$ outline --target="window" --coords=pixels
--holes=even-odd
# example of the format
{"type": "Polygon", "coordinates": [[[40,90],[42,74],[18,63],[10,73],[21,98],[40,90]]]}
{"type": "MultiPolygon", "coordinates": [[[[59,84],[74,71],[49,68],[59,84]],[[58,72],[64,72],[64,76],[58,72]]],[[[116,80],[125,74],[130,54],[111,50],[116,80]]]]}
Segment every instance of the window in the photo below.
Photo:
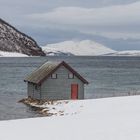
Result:
{"type": "Polygon", "coordinates": [[[74,79],[74,74],[73,73],[69,73],[68,76],[69,79],[74,79]]]}
{"type": "Polygon", "coordinates": [[[57,79],[57,74],[51,74],[51,78],[53,79],[57,79]]]}

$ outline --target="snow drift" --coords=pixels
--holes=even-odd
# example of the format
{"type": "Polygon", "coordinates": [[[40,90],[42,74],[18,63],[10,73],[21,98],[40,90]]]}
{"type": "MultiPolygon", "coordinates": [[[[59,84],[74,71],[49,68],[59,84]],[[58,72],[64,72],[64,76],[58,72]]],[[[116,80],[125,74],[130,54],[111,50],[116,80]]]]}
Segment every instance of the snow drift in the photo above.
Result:
{"type": "Polygon", "coordinates": [[[140,96],[133,96],[129,97],[118,97],[112,98],[98,99],[79,101],[70,101],[70,104],[65,105],[61,106],[57,106],[62,109],[70,115],[60,117],[56,116],[52,117],[46,117],[30,119],[25,119],[9,121],[0,121],[0,136],[1,140],[30,140],[28,139],[35,140],[46,140],[44,139],[53,140],[109,140],[139,140],[140,138],[140,96]],[[72,110],[78,112],[78,114],[72,114],[71,112],[72,110]]]}
{"type": "Polygon", "coordinates": [[[94,56],[103,55],[111,53],[114,53],[117,52],[113,50],[104,46],[103,45],[93,41],[89,40],[84,40],[82,41],[67,41],[54,44],[49,44],[43,47],[42,47],[44,51],[46,54],[47,55],[66,55],[70,56],[68,55],[84,56],[94,56]]]}

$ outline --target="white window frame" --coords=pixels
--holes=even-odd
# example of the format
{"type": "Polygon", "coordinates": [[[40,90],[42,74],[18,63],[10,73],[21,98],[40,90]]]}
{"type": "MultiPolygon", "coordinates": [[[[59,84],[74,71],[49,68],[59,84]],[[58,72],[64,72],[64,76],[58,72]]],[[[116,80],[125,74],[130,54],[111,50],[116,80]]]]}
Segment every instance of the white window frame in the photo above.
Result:
{"type": "Polygon", "coordinates": [[[51,73],[51,79],[57,79],[57,74],[53,73],[52,75],[51,73]]]}
{"type": "Polygon", "coordinates": [[[68,79],[74,79],[74,74],[72,73],[68,73],[68,79]]]}

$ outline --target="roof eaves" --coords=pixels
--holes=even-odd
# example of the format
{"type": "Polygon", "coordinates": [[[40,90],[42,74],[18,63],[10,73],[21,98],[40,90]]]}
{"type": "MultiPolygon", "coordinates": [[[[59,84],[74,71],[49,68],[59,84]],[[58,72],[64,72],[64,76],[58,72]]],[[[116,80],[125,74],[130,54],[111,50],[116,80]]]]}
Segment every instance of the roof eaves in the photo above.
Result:
{"type": "MultiPolygon", "coordinates": [[[[63,65],[64,66],[73,73],[85,84],[89,84],[89,82],[85,79],[77,72],[70,66],[64,61],[61,62],[56,65],[56,67],[53,67],[55,68],[51,70],[45,77],[40,80],[39,80],[36,82],[28,80],[28,76],[31,76],[29,75],[27,76],[24,81],[26,82],[30,82],[31,83],[40,85],[43,81],[47,79],[50,75],[56,71],[59,67],[63,65]]],[[[38,70],[36,68],[36,70],[34,72],[38,70]]],[[[40,66],[38,69],[41,68],[40,66]]]]}
{"type": "Polygon", "coordinates": [[[58,64],[54,69],[49,72],[51,73],[49,73],[42,79],[37,83],[40,84],[45,80],[52,74],[60,67],[62,62],[58,64]]]}
{"type": "Polygon", "coordinates": [[[64,61],[63,60],[62,64],[73,73],[85,84],[89,84],[89,82],[84,78],[76,71],[69,65],[64,61]]]}

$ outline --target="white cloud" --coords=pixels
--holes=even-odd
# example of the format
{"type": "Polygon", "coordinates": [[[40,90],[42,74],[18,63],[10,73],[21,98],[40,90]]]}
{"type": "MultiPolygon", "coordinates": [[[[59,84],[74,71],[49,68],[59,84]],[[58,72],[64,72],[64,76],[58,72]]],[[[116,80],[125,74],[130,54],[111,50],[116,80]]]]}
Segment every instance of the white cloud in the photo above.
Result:
{"type": "Polygon", "coordinates": [[[140,17],[139,19],[140,13],[140,1],[136,3],[125,5],[113,6],[101,8],[93,8],[87,9],[89,8],[73,7],[62,7],[54,9],[51,11],[44,13],[32,14],[27,16],[29,20],[32,24],[44,27],[56,28],[63,29],[77,30],[83,32],[93,34],[107,34],[111,36],[111,31],[115,38],[115,31],[116,33],[116,37],[118,37],[118,34],[122,34],[131,37],[131,33],[133,38],[135,38],[135,30],[137,31],[136,37],[139,36],[140,32],[139,33],[136,29],[140,24],[140,17]]]}

